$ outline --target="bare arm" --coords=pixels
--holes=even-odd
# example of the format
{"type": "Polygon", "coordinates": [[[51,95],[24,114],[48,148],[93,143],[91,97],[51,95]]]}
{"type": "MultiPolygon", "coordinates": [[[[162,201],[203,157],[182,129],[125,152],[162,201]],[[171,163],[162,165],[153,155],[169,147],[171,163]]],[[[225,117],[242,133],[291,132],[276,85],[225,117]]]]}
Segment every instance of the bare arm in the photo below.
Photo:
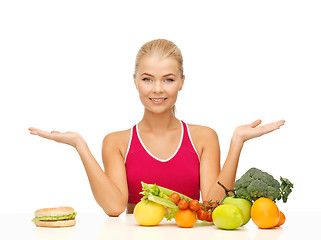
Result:
{"type": "Polygon", "coordinates": [[[206,143],[203,148],[200,170],[201,172],[201,191],[203,200],[221,200],[225,194],[224,190],[217,183],[218,180],[230,189],[234,188],[235,179],[240,155],[242,149],[245,141],[274,131],[284,124],[284,120],[268,124],[262,126],[258,126],[261,122],[261,120],[255,120],[253,123],[237,127],[232,137],[228,154],[221,171],[217,170],[220,166],[220,157],[217,152],[220,150],[212,150],[215,149],[219,149],[219,145],[216,132],[208,134],[206,143]]]}
{"type": "MultiPolygon", "coordinates": [[[[91,153],[89,148],[84,139],[79,134],[71,132],[61,133],[56,131],[48,132],[34,128],[29,128],[31,134],[73,146],[79,154],[86,171],[92,191],[96,201],[100,205],[107,215],[112,216],[119,216],[126,208],[128,196],[127,189],[127,182],[120,184],[122,188],[117,186],[116,182],[112,180],[115,174],[112,173],[124,174],[124,167],[123,161],[118,161],[122,158],[120,153],[116,151],[104,150],[111,148],[105,144],[114,145],[111,137],[105,137],[103,145],[103,158],[110,154],[108,162],[109,161],[115,160],[116,164],[109,164],[114,169],[110,169],[105,173],[101,168],[91,153]],[[126,184],[126,188],[122,187],[126,184]]],[[[121,178],[126,180],[126,175],[121,178]]]]}

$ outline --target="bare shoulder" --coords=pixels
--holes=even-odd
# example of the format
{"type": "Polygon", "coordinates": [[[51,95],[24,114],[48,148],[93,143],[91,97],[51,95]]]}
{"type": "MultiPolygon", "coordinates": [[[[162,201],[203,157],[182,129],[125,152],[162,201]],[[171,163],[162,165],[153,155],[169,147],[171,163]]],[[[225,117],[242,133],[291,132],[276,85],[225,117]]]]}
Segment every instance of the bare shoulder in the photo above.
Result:
{"type": "Polygon", "coordinates": [[[126,129],[128,130],[119,131],[110,133],[105,136],[103,141],[106,142],[106,141],[109,142],[122,142],[120,141],[128,140],[130,137],[131,133],[131,129],[126,129]]]}
{"type": "Polygon", "coordinates": [[[130,138],[131,134],[131,129],[126,129],[128,130],[119,131],[110,133],[105,136],[103,140],[103,149],[106,148],[112,148],[115,150],[119,150],[122,156],[124,157],[126,153],[130,138]]]}
{"type": "Polygon", "coordinates": [[[188,124],[189,130],[192,138],[195,138],[195,140],[206,140],[212,138],[216,139],[218,138],[217,134],[215,130],[209,127],[205,126],[198,125],[192,124],[188,124]]]}
{"type": "Polygon", "coordinates": [[[197,151],[199,156],[202,158],[204,152],[208,151],[208,149],[216,150],[219,149],[219,145],[218,136],[215,130],[209,127],[205,126],[189,124],[188,125],[190,133],[190,136],[197,151]]]}

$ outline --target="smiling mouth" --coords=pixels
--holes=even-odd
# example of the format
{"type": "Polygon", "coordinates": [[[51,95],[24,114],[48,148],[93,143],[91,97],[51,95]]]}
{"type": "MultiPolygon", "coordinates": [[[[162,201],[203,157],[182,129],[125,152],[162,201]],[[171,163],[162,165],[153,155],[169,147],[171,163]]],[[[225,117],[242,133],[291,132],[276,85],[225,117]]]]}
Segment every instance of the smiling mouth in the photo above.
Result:
{"type": "Polygon", "coordinates": [[[164,102],[167,98],[148,98],[154,103],[155,103],[159,104],[164,102]]]}

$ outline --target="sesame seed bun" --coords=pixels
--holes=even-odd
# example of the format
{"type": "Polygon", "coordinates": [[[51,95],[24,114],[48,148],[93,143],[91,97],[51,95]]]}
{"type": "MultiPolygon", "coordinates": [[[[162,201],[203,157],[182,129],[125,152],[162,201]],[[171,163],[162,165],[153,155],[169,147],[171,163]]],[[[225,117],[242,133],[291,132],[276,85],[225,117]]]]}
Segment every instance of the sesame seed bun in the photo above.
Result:
{"type": "Polygon", "coordinates": [[[53,216],[61,216],[68,215],[74,213],[74,209],[71,207],[59,207],[55,208],[46,208],[40,209],[36,211],[35,212],[35,217],[53,216]]]}

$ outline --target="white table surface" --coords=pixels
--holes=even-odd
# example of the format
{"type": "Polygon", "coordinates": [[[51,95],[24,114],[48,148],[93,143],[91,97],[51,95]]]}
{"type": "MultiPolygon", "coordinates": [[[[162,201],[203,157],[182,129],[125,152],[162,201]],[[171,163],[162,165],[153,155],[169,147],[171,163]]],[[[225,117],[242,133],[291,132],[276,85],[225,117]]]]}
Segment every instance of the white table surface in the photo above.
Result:
{"type": "Polygon", "coordinates": [[[267,239],[271,240],[290,239],[301,239],[313,236],[319,239],[318,235],[320,231],[321,216],[321,212],[290,212],[285,214],[287,218],[285,223],[282,227],[265,230],[257,228],[251,219],[248,224],[236,230],[231,231],[218,229],[215,225],[206,223],[197,222],[193,228],[181,228],[176,225],[175,220],[169,221],[164,220],[157,226],[149,227],[139,226],[136,222],[132,214],[123,214],[119,217],[112,217],[99,213],[95,214],[84,213],[78,212],[76,218],[77,222],[74,227],[64,228],[46,228],[36,227],[32,221],[33,213],[27,214],[0,214],[0,239],[28,239],[48,240],[57,239],[61,240],[82,239],[105,239],[137,239],[141,240],[176,239],[199,239],[200,236],[207,240],[214,239],[235,239],[239,240],[256,239],[263,240],[267,239]]]}

